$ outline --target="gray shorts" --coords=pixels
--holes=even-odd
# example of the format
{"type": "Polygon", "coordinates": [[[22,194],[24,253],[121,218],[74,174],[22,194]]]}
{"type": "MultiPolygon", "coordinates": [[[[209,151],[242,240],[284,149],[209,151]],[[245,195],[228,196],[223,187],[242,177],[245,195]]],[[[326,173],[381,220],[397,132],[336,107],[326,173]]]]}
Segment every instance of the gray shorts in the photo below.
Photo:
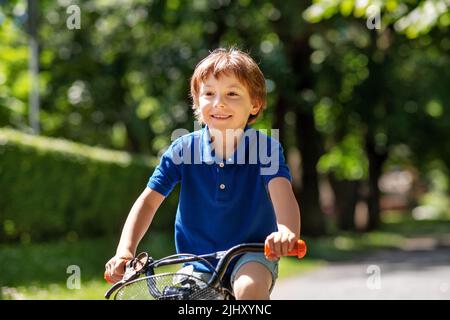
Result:
{"type": "Polygon", "coordinates": [[[242,266],[248,262],[256,262],[260,263],[266,267],[270,272],[272,276],[272,283],[268,293],[271,293],[275,284],[276,280],[278,276],[278,261],[270,261],[266,259],[264,253],[247,253],[240,257],[236,263],[231,274],[230,281],[231,287],[233,288],[234,283],[237,273],[242,266]]]}
{"type": "MultiPolygon", "coordinates": [[[[235,278],[240,268],[245,264],[249,262],[256,262],[260,263],[266,267],[270,272],[272,276],[272,283],[270,288],[269,293],[271,293],[275,284],[276,280],[278,276],[278,261],[270,261],[266,259],[264,253],[245,253],[239,258],[235,264],[229,280],[230,280],[230,289],[232,289],[234,284],[235,278]]],[[[209,280],[212,275],[211,273],[200,272],[192,270],[192,266],[181,268],[178,272],[186,274],[186,273],[191,274],[196,277],[206,282],[209,280]]]]}

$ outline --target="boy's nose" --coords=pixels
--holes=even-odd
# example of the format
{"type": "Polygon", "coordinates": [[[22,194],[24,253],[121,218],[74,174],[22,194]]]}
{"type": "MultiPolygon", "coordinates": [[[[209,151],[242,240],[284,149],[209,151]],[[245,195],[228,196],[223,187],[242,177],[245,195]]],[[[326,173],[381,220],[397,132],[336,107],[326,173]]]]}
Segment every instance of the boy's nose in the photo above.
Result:
{"type": "Polygon", "coordinates": [[[214,101],[213,106],[217,108],[219,107],[223,107],[222,108],[226,105],[225,104],[223,100],[221,95],[217,95],[215,100],[214,101]]]}

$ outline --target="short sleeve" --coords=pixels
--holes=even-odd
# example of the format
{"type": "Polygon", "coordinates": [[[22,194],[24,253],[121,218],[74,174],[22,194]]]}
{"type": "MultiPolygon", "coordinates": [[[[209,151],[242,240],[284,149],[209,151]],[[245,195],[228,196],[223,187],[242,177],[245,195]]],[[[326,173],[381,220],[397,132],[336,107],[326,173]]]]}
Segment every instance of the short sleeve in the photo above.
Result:
{"type": "Polygon", "coordinates": [[[180,160],[181,146],[180,139],[176,139],[172,144],[164,153],[161,157],[160,162],[149,179],[147,186],[152,189],[160,193],[167,197],[176,185],[181,179],[181,169],[182,163],[176,160],[180,160]]]}
{"type": "MultiPolygon", "coordinates": [[[[261,161],[260,169],[261,171],[260,173],[266,185],[268,184],[270,180],[276,177],[284,177],[291,181],[292,179],[289,168],[286,164],[282,146],[277,140],[269,138],[268,148],[267,157],[266,161],[261,161]]],[[[261,153],[264,154],[264,152],[261,153]]]]}

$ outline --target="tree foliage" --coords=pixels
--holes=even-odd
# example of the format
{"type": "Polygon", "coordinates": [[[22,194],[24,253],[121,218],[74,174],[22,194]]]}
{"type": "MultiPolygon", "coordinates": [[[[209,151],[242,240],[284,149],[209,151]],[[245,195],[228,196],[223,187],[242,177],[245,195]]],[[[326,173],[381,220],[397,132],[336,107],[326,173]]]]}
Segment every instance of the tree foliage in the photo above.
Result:
{"type": "MultiPolygon", "coordinates": [[[[377,182],[386,161],[409,164],[424,170],[437,160],[447,169],[450,162],[450,144],[444,137],[450,136],[450,113],[448,84],[450,80],[449,0],[327,0],[274,2],[265,0],[250,1],[206,0],[185,1],[173,0],[114,0],[60,1],[40,0],[39,7],[41,121],[43,135],[63,137],[82,143],[154,155],[170,143],[172,130],[180,127],[194,129],[189,92],[189,80],[196,63],[215,47],[236,45],[252,54],[260,64],[267,78],[269,106],[256,126],[265,127],[274,126],[280,129],[286,150],[300,149],[302,164],[292,171],[300,171],[302,177],[301,192],[313,190],[311,194],[299,194],[301,203],[316,202],[315,206],[305,205],[305,216],[317,217],[318,174],[331,176],[333,181],[366,181],[370,185],[374,203],[379,202],[377,182]],[[81,12],[81,29],[67,29],[67,6],[79,5],[81,12]]],[[[29,92],[26,1],[0,1],[0,125],[28,131],[28,96],[29,92]]]]}

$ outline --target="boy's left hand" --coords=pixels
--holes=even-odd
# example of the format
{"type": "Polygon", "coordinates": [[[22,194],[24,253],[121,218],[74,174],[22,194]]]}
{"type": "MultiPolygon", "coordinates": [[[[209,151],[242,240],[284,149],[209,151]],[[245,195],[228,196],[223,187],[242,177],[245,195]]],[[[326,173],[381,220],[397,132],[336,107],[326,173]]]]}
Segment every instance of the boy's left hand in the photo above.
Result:
{"type": "Polygon", "coordinates": [[[289,251],[293,250],[299,238],[292,232],[288,230],[281,230],[276,232],[271,233],[265,240],[265,244],[269,246],[271,252],[271,256],[266,258],[271,261],[275,261],[279,259],[279,258],[283,256],[287,256],[289,251]]]}

